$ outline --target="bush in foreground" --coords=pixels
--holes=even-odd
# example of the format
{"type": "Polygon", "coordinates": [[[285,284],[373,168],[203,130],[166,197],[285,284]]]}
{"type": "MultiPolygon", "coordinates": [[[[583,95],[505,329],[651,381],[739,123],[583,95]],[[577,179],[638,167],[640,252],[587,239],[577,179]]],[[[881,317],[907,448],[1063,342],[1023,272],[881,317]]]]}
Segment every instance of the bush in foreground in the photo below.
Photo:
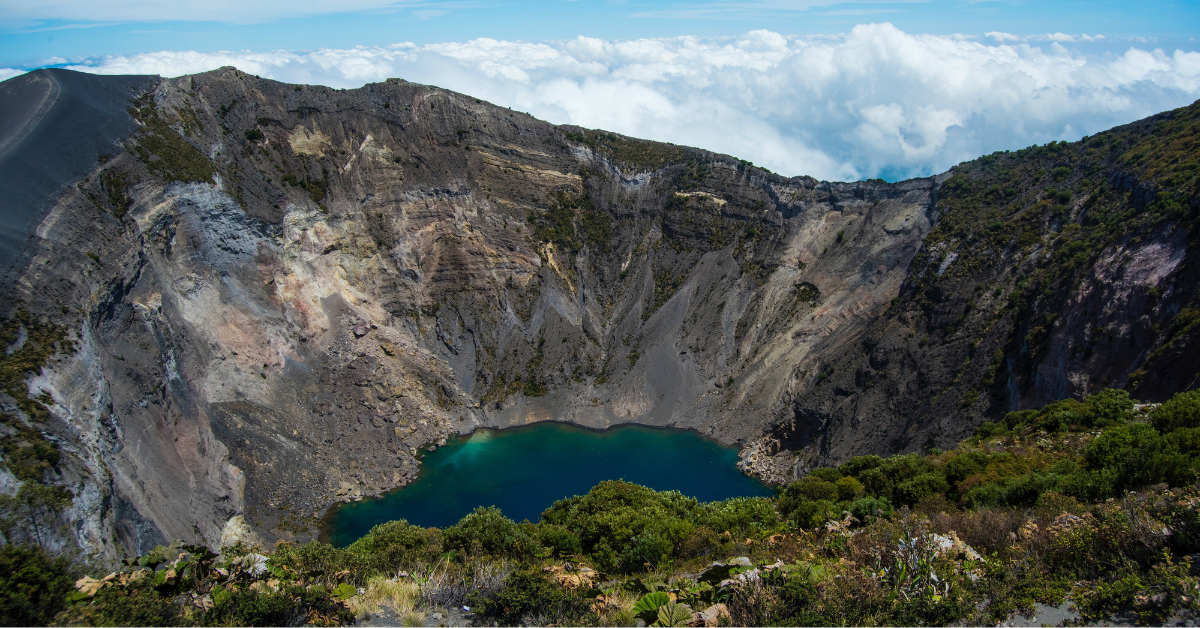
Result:
{"type": "Polygon", "coordinates": [[[346,549],[321,543],[281,544],[272,552],[238,546],[217,557],[201,547],[160,547],[101,580],[83,578],[74,592],[68,563],[32,548],[0,547],[5,623],[95,625],[171,625],[346,624],[388,607],[408,625],[422,624],[431,612],[468,612],[476,623],[629,625],[642,616],[657,626],[693,623],[798,625],[991,624],[1070,598],[1085,622],[1133,611],[1144,624],[1196,617],[1200,582],[1192,573],[1191,557],[1200,551],[1200,493],[1196,485],[1200,435],[1200,393],[1181,394],[1147,414],[1134,414],[1132,401],[1120,391],[1106,391],[1082,401],[1058,402],[1040,410],[1012,413],[946,453],[856,457],[835,468],[818,469],[780,489],[777,499],[736,499],[708,503],[619,481],[601,483],[584,495],[561,500],[546,510],[538,524],[512,522],[495,508],[480,508],[447,529],[423,528],[400,521],[382,524],[346,549]]]}

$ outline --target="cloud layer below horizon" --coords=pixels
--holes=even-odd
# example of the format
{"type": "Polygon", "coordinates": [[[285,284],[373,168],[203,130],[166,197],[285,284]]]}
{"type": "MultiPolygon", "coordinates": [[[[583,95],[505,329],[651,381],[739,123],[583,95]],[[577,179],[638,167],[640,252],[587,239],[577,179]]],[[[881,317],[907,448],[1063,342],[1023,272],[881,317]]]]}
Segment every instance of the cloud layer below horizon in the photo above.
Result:
{"type": "MultiPolygon", "coordinates": [[[[788,38],[763,29],[735,39],[670,38],[610,41],[581,37],[563,42],[531,43],[477,39],[461,43],[268,52],[160,52],[92,59],[65,67],[104,74],[147,73],[175,76],[233,65],[246,72],[287,82],[353,87],[394,77],[440,86],[523,111],[555,123],[569,123],[732,154],[785,175],[809,174],[823,179],[846,180],[881,176],[892,179],[933,174],[982,154],[1056,140],[1070,140],[1200,99],[1200,52],[1148,50],[1134,46],[1120,52],[1087,54],[1062,46],[1071,39],[1061,33],[1032,43],[990,32],[988,39],[908,34],[889,24],[859,25],[842,37],[788,38]]],[[[0,79],[17,72],[0,70],[0,79]]]]}

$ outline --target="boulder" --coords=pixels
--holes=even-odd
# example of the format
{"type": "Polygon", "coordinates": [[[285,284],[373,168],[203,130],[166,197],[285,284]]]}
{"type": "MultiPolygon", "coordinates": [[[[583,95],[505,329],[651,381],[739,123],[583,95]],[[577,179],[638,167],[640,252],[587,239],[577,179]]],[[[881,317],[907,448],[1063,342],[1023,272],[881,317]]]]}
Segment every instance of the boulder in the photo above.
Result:
{"type": "Polygon", "coordinates": [[[243,515],[233,515],[223,527],[220,539],[220,549],[230,547],[240,542],[248,546],[261,545],[261,541],[246,522],[243,515]]]}

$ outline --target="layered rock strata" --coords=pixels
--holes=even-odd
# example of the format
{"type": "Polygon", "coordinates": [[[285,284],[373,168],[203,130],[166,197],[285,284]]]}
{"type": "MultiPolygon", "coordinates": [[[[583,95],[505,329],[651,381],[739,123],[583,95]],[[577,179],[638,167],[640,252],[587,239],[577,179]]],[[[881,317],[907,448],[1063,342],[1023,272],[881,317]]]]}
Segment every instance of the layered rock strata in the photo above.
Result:
{"type": "MultiPolygon", "coordinates": [[[[938,223],[940,186],[953,174],[901,182],[832,183],[780,177],[728,156],[545,122],[450,91],[394,80],[350,90],[282,84],[228,69],[155,82],[127,104],[135,129],[39,209],[5,285],[8,308],[64,327],[72,343],[27,382],[30,396],[44,400],[50,417],[37,426],[69,455],[44,480],[73,487],[73,536],[103,560],[140,551],[169,538],[215,544],[246,524],[261,541],[312,538],[328,505],[401,487],[416,476],[420,449],[481,426],[504,427],[555,419],[599,428],[626,422],[687,428],[743,449],[743,468],[775,480],[856,453],[881,453],[952,441],[1001,406],[945,410],[913,427],[915,399],[931,396],[929,355],[903,349],[920,317],[903,307],[934,249],[923,242],[938,223]],[[846,383],[861,362],[890,375],[893,387],[846,383]]],[[[1175,273],[1173,249],[1145,255],[1146,277],[1175,273]]],[[[1035,385],[1033,394],[1018,389],[1011,406],[1079,390],[1035,385]]],[[[1123,273],[1129,258],[1116,250],[1106,272],[1123,273]]]]}

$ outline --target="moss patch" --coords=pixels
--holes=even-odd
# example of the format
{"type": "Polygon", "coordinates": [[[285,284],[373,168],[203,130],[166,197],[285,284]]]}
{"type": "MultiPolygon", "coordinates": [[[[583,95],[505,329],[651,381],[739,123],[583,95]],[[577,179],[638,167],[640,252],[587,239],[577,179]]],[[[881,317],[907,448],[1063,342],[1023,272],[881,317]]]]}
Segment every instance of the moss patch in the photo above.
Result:
{"type": "Polygon", "coordinates": [[[672,144],[627,138],[603,131],[585,130],[579,133],[567,132],[565,136],[567,140],[586,145],[619,163],[635,167],[653,170],[684,161],[689,155],[689,150],[672,144]]]}

